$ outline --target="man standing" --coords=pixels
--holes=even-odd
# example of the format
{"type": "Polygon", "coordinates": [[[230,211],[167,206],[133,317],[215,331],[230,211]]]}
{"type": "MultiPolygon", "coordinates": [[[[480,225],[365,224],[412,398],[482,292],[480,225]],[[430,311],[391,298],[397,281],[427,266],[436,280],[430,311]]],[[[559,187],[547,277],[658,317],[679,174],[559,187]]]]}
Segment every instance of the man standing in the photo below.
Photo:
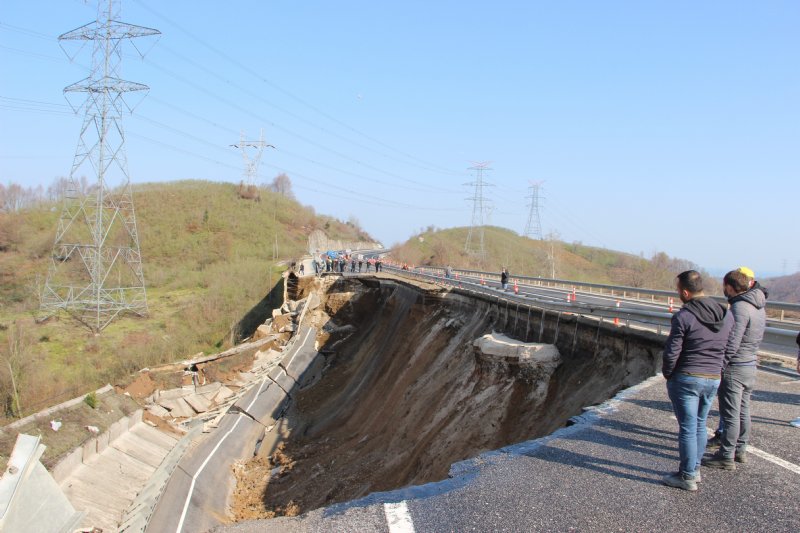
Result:
{"type": "Polygon", "coordinates": [[[501,274],[501,285],[503,290],[506,291],[508,287],[508,282],[509,276],[508,272],[506,268],[503,268],[501,274]]]}
{"type": "Polygon", "coordinates": [[[723,280],[723,292],[728,299],[735,323],[727,342],[721,384],[719,390],[719,407],[722,430],[720,448],[713,456],[702,461],[703,466],[728,470],[735,470],[735,462],[746,463],[746,449],[749,438],[751,422],[750,417],[750,397],[755,384],[757,369],[757,352],[763,337],[766,324],[766,298],[763,291],[756,287],[750,288],[748,276],[739,269],[727,273],[723,280]]]}
{"type": "Polygon", "coordinates": [[[680,467],[678,472],[664,477],[661,482],[669,486],[691,491],[697,491],[698,467],[707,442],[706,419],[719,385],[726,344],[734,322],[726,308],[704,294],[702,279],[698,272],[690,270],[677,275],[676,288],[683,305],[672,317],[671,328],[662,356],[662,372],[667,381],[667,389],[679,427],[679,445],[680,467]]]}

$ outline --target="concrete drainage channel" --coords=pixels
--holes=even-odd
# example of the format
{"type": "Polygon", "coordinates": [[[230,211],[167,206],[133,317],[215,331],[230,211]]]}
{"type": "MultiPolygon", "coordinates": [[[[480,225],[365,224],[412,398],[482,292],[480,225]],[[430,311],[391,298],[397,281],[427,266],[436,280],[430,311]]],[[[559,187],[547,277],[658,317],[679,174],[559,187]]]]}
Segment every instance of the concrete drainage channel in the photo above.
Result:
{"type": "Polygon", "coordinates": [[[346,277],[300,278],[298,296],[319,293],[322,304],[309,312],[304,323],[315,327],[317,358],[301,381],[305,387],[290,390],[291,399],[282,418],[266,432],[252,458],[243,460],[234,467],[237,483],[230,510],[233,521],[299,514],[325,505],[352,500],[371,493],[446,479],[453,463],[493,450],[546,435],[563,426],[585,407],[599,403],[655,374],[664,338],[573,315],[553,313],[491,297],[478,297],[423,284],[418,286],[385,277],[346,277]]]}

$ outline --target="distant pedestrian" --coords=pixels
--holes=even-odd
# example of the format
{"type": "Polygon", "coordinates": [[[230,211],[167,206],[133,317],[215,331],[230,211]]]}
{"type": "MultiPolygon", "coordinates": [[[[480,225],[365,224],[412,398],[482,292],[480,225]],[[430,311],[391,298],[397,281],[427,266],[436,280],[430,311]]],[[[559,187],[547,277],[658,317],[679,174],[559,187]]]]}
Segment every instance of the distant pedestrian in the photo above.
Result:
{"type": "Polygon", "coordinates": [[[358,272],[360,273],[362,269],[363,261],[364,260],[360,259],[358,261],[358,272]]]}
{"type": "Polygon", "coordinates": [[[503,268],[501,274],[501,285],[503,290],[507,292],[508,286],[508,282],[509,276],[508,272],[506,268],[503,268]]]}
{"type": "Polygon", "coordinates": [[[696,492],[698,468],[707,442],[706,419],[720,383],[720,376],[725,354],[725,348],[734,323],[725,306],[704,295],[702,277],[695,270],[687,270],[676,277],[676,288],[680,299],[684,304],[679,311],[672,316],[670,333],[666,341],[662,357],[662,372],[667,381],[667,389],[679,427],[678,441],[680,464],[678,472],[661,478],[664,485],[696,492]]]}
{"type": "Polygon", "coordinates": [[[355,259],[352,259],[351,262],[351,273],[355,273],[356,269],[356,263],[355,259]]]}
{"type": "Polygon", "coordinates": [[[711,457],[702,461],[703,466],[728,470],[735,470],[735,461],[742,463],[746,462],[746,452],[750,434],[751,423],[750,412],[750,399],[756,381],[757,369],[757,352],[763,337],[766,325],[766,297],[760,288],[751,288],[747,275],[740,270],[727,272],[723,280],[723,291],[728,300],[734,320],[734,325],[727,342],[721,382],[719,389],[719,403],[721,435],[720,449],[711,457]]]}
{"type": "Polygon", "coordinates": [[[448,265],[445,270],[445,276],[448,280],[449,279],[453,277],[453,270],[451,266],[449,265],[448,265]]]}
{"type": "Polygon", "coordinates": [[[304,274],[304,264],[305,263],[301,262],[299,268],[299,273],[302,277],[304,274]]]}

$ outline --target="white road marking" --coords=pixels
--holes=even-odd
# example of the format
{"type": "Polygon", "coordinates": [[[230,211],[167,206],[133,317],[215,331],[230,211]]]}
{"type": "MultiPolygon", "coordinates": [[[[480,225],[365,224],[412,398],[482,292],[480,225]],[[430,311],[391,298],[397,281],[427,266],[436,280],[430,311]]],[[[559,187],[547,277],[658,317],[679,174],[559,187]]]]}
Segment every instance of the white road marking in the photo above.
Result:
{"type": "Polygon", "coordinates": [[[752,446],[748,445],[747,452],[762,458],[797,474],[800,474],[800,466],[796,465],[781,458],[768,453],[752,446]]]}
{"type": "MultiPolygon", "coordinates": [[[[196,482],[197,477],[200,475],[211,459],[228,436],[232,434],[242,419],[245,415],[240,413],[230,430],[224,435],[212,450],[192,478],[189,490],[187,494],[177,529],[175,533],[181,533],[196,482]]],[[[250,409],[258,398],[262,388],[269,378],[265,378],[262,382],[257,392],[252,400],[245,410],[249,412],[250,409]]]]}
{"type": "Polygon", "coordinates": [[[406,501],[402,501],[398,503],[384,503],[384,510],[389,530],[390,533],[414,533],[414,527],[412,519],[410,515],[406,501]]]}

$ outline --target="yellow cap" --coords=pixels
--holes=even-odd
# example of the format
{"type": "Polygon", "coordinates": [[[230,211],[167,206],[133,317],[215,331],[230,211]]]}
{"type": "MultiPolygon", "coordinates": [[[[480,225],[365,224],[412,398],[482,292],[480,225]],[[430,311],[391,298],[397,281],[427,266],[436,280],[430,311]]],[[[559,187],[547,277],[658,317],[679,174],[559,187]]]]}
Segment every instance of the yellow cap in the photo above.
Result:
{"type": "Polygon", "coordinates": [[[744,266],[740,266],[737,270],[746,276],[751,279],[755,279],[755,273],[749,268],[744,266]]]}

